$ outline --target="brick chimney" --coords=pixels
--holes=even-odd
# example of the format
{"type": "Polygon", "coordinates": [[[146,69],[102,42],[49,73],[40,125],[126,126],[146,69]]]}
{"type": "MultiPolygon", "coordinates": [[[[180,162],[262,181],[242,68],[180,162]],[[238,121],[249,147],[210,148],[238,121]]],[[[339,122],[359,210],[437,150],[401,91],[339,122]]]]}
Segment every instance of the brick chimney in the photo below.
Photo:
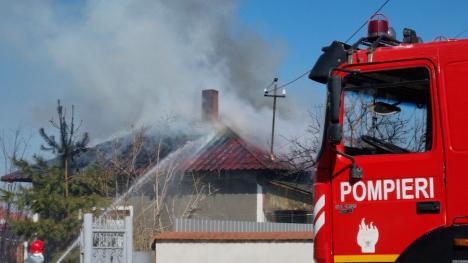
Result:
{"type": "Polygon", "coordinates": [[[202,90],[202,120],[205,121],[212,122],[216,122],[219,120],[218,101],[218,91],[213,89],[209,89],[205,90],[202,90]]]}

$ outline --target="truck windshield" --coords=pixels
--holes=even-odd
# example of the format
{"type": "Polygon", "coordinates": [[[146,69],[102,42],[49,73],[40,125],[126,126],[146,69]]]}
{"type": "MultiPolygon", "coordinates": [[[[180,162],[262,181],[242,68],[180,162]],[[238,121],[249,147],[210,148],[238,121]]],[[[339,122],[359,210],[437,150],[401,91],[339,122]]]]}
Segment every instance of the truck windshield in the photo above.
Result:
{"type": "Polygon", "coordinates": [[[399,154],[429,151],[431,147],[431,125],[429,73],[428,68],[410,68],[362,73],[348,76],[344,78],[344,110],[343,133],[345,153],[353,155],[399,154]]]}

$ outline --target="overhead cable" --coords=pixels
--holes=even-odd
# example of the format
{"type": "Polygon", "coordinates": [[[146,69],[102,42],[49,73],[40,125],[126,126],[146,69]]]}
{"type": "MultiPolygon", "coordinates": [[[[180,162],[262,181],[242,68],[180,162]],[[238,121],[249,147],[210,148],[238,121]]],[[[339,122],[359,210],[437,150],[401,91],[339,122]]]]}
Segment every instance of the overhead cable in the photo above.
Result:
{"type": "MultiPolygon", "coordinates": [[[[299,76],[292,80],[284,84],[278,86],[277,89],[283,88],[297,81],[307,75],[311,70],[312,69],[308,69],[308,70],[301,74],[299,76]]],[[[345,43],[346,43],[350,40],[366,25],[368,21],[366,20],[351,36],[347,39],[345,43]]],[[[374,15],[381,11],[390,0],[386,0],[373,14],[374,15]]],[[[273,84],[273,83],[269,85],[267,89],[269,89],[273,84]]],[[[468,27],[467,29],[464,31],[468,30],[468,27]]]]}
{"type": "MultiPolygon", "coordinates": [[[[368,22],[368,20],[367,20],[355,31],[354,32],[345,42],[346,43],[347,43],[362,29],[368,22]]],[[[371,16],[375,15],[376,14],[382,10],[382,8],[391,0],[386,0],[371,16]]]]}
{"type": "Polygon", "coordinates": [[[278,89],[283,88],[297,81],[307,75],[311,70],[312,69],[308,69],[308,70],[300,75],[294,79],[286,83],[279,86],[278,89]]]}
{"type": "Polygon", "coordinates": [[[455,36],[454,38],[456,39],[457,38],[464,34],[464,33],[468,31],[468,27],[466,27],[466,28],[456,35],[455,36]]]}

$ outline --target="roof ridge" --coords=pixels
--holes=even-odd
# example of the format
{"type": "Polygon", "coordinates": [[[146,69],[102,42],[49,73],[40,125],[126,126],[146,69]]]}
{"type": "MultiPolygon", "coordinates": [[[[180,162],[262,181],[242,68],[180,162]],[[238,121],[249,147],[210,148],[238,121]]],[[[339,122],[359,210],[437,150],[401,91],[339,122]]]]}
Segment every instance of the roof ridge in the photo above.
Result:
{"type": "Polygon", "coordinates": [[[269,159],[266,151],[256,145],[249,142],[242,137],[233,129],[225,124],[217,127],[216,135],[211,139],[207,146],[200,150],[194,160],[192,160],[188,166],[188,171],[213,171],[217,169],[234,170],[250,169],[257,170],[287,170],[287,168],[282,166],[279,162],[269,159]]]}
{"type": "MultiPolygon", "coordinates": [[[[261,149],[253,145],[252,145],[243,139],[231,128],[227,126],[225,127],[236,136],[236,138],[241,146],[253,156],[255,160],[256,160],[263,165],[266,169],[270,169],[270,166],[266,164],[263,160],[260,160],[256,154],[252,152],[251,148],[255,147],[255,148],[263,152],[261,149]]],[[[271,161],[273,161],[272,159],[271,161]]]]}

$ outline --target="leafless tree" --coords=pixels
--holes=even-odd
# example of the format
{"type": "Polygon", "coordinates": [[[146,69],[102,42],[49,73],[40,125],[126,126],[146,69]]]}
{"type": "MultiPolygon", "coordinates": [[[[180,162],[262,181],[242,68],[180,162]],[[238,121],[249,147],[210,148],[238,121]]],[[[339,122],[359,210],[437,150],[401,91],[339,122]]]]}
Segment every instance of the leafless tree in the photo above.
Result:
{"type": "Polygon", "coordinates": [[[280,156],[280,161],[286,162],[291,167],[293,167],[293,172],[298,171],[306,171],[311,169],[315,164],[315,157],[320,148],[322,140],[324,115],[324,106],[318,105],[309,111],[309,123],[303,135],[291,138],[284,138],[287,140],[289,147],[287,153],[280,156]]]}
{"type": "MultiPolygon", "coordinates": [[[[131,141],[128,143],[121,140],[114,141],[112,147],[112,154],[108,168],[113,174],[117,176],[116,184],[116,188],[117,192],[120,192],[128,190],[141,171],[138,171],[137,160],[143,148],[145,134],[147,131],[147,127],[141,127],[131,132],[131,141]],[[122,149],[125,143],[128,149],[122,149]]],[[[147,159],[143,161],[149,165],[152,163],[152,158],[147,159]]]]}
{"type": "Polygon", "coordinates": [[[9,132],[1,131],[0,138],[0,147],[2,158],[3,165],[4,169],[4,175],[12,172],[15,170],[14,161],[15,160],[23,159],[29,146],[32,137],[31,135],[27,136],[24,133],[19,127],[13,131],[9,132]]]}
{"type": "MultiPolygon", "coordinates": [[[[133,207],[134,215],[134,246],[136,250],[150,250],[151,242],[156,234],[168,230],[174,222],[174,218],[181,218],[193,216],[201,204],[213,191],[209,191],[208,186],[201,177],[190,174],[184,171],[187,156],[185,152],[175,153],[173,158],[161,157],[162,146],[165,138],[161,138],[154,144],[156,157],[140,161],[139,156],[146,141],[147,127],[134,130],[130,142],[120,141],[113,144],[111,157],[109,161],[100,161],[100,165],[105,166],[104,180],[114,180],[119,193],[122,198],[114,206],[133,207]],[[139,162],[145,162],[144,168],[140,166],[139,162]],[[123,155],[122,148],[128,149],[123,155]],[[129,144],[123,148],[123,144],[129,144]]],[[[105,183],[100,190],[105,191],[105,183]]],[[[177,152],[177,148],[172,151],[177,152]]]]}
{"type": "MultiPolygon", "coordinates": [[[[14,194],[17,187],[17,183],[9,183],[2,186],[0,190],[0,198],[2,209],[3,223],[1,227],[0,254],[0,262],[6,262],[14,260],[11,251],[16,249],[19,239],[13,235],[9,228],[8,222],[11,221],[12,209],[16,209],[13,205],[15,198],[14,194]]],[[[0,137],[0,146],[4,170],[4,174],[12,173],[15,168],[14,161],[20,159],[24,158],[32,136],[25,136],[21,129],[19,128],[11,132],[2,131],[0,137]]],[[[16,214],[19,214],[17,210],[16,214]]]]}
{"type": "Polygon", "coordinates": [[[135,249],[145,251],[150,250],[150,246],[156,234],[169,230],[172,226],[176,218],[188,218],[195,214],[199,208],[201,203],[210,195],[207,184],[200,178],[193,175],[185,174],[186,178],[184,184],[188,184],[191,189],[189,193],[185,193],[181,196],[173,192],[176,187],[179,170],[171,168],[167,171],[157,171],[154,178],[153,185],[155,191],[157,192],[155,196],[148,200],[142,193],[138,200],[140,208],[135,213],[134,223],[135,228],[134,239],[135,249]]]}

